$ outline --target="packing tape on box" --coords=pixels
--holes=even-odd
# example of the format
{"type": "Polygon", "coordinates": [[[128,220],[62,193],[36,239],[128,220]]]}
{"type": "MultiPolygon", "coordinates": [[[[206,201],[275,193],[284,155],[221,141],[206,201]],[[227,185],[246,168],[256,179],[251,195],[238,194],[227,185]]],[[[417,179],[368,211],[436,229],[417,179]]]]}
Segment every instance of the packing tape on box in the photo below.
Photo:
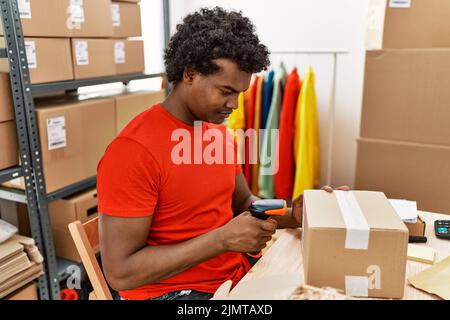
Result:
{"type": "Polygon", "coordinates": [[[366,276],[345,276],[345,291],[346,295],[356,297],[368,297],[369,282],[369,278],[366,276]]]}
{"type": "Polygon", "coordinates": [[[336,198],[346,226],[346,235],[345,248],[348,249],[367,250],[369,245],[370,227],[352,191],[345,191],[335,190],[336,198]]]}
{"type": "MultiPolygon", "coordinates": [[[[343,191],[338,190],[334,191],[337,201],[346,226],[346,234],[345,249],[368,250],[370,232],[370,227],[352,191],[343,191]]],[[[362,276],[345,276],[345,291],[348,296],[368,297],[369,281],[368,277],[362,276]]]]}

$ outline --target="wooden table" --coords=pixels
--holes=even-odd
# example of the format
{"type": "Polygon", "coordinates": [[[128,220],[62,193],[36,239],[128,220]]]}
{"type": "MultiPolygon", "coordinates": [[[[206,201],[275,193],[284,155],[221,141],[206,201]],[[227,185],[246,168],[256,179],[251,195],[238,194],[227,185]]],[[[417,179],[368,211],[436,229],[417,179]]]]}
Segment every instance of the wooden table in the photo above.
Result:
{"type": "MultiPolygon", "coordinates": [[[[260,297],[261,290],[271,291],[271,286],[279,287],[274,291],[278,290],[278,296],[273,298],[286,298],[290,295],[283,297],[283,292],[279,290],[282,286],[298,287],[303,284],[303,264],[301,240],[301,229],[287,229],[283,230],[278,230],[274,236],[274,240],[271,246],[265,252],[263,256],[246,275],[229,293],[228,298],[235,299],[252,299],[260,297]],[[296,275],[296,277],[287,277],[286,275],[296,275]],[[291,279],[289,283],[286,283],[286,279],[291,279]]],[[[416,245],[426,246],[434,248],[436,252],[435,263],[445,258],[450,255],[450,241],[436,238],[434,234],[434,221],[441,219],[450,219],[450,216],[422,211],[419,211],[419,215],[426,224],[426,230],[425,234],[428,239],[427,243],[416,245]]],[[[439,297],[419,290],[410,285],[406,279],[405,286],[405,293],[403,299],[408,300],[427,300],[440,299],[439,297]]],[[[423,270],[431,266],[428,264],[407,260],[406,278],[418,273],[423,270]]],[[[227,298],[222,291],[222,295],[217,298],[227,298]]]]}

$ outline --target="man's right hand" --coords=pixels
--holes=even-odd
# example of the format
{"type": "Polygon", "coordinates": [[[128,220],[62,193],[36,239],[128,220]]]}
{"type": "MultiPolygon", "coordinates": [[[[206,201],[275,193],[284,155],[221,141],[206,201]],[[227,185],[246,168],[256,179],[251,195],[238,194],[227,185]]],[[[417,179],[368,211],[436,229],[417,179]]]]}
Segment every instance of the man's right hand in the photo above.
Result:
{"type": "Polygon", "coordinates": [[[226,251],[230,251],[246,253],[251,252],[258,252],[266,247],[266,243],[270,241],[277,228],[277,222],[273,219],[262,220],[252,216],[251,213],[246,211],[231,220],[219,229],[220,230],[221,240],[226,251]]]}

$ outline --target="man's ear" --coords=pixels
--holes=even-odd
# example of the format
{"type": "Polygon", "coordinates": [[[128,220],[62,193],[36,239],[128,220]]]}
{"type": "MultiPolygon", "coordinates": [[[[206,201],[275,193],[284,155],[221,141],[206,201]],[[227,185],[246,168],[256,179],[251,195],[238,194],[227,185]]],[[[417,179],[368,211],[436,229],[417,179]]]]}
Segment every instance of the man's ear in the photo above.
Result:
{"type": "Polygon", "coordinates": [[[192,84],[193,81],[196,75],[196,71],[195,71],[191,69],[185,68],[184,72],[183,73],[183,82],[184,82],[188,84],[192,84]]]}

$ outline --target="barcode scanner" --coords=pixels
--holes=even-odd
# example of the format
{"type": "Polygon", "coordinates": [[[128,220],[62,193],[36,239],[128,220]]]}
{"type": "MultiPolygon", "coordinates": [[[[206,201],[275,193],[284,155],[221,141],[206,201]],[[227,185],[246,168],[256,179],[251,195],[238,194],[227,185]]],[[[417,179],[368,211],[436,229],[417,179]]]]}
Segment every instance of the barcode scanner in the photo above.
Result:
{"type": "MultiPolygon", "coordinates": [[[[257,200],[252,203],[249,208],[249,212],[255,217],[259,219],[266,220],[270,217],[283,216],[286,214],[287,208],[286,201],[281,199],[265,199],[261,200],[257,200]]],[[[262,251],[256,253],[246,253],[251,257],[256,259],[262,257],[262,251]]]]}

